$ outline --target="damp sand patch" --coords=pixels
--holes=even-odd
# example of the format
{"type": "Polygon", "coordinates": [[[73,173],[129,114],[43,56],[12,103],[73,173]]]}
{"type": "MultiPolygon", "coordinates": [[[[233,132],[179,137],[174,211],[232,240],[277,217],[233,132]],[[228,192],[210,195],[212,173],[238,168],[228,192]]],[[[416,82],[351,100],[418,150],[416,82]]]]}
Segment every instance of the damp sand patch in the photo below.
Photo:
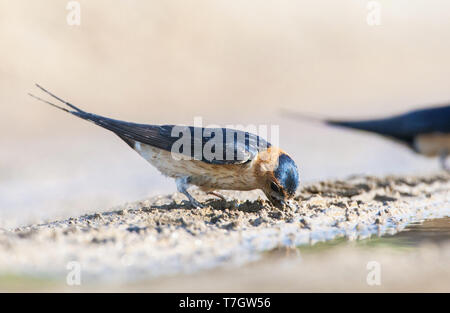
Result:
{"type": "Polygon", "coordinates": [[[230,200],[246,196],[253,200],[222,201],[193,191],[196,198],[207,204],[203,209],[191,209],[181,194],[155,197],[147,200],[125,205],[108,212],[103,212],[9,230],[0,230],[0,274],[41,276],[64,280],[70,269],[69,262],[77,262],[82,270],[83,282],[114,281],[133,281],[210,269],[222,266],[236,266],[260,259],[265,251],[282,248],[288,248],[341,238],[352,240],[363,239],[376,235],[393,234],[402,230],[409,224],[427,219],[450,216],[450,174],[444,173],[429,176],[375,177],[353,177],[340,181],[325,181],[304,186],[295,199],[297,208],[276,209],[264,200],[258,197],[259,193],[247,193],[229,192],[225,194],[230,200]]]}

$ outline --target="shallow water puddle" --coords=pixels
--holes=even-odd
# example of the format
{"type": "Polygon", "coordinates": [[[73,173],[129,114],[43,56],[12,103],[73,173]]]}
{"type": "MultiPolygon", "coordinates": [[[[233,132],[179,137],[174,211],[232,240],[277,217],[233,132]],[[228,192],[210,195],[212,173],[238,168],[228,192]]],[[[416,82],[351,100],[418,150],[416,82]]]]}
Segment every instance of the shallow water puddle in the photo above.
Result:
{"type": "Polygon", "coordinates": [[[303,253],[317,253],[335,247],[339,247],[347,245],[364,248],[374,248],[387,247],[400,249],[403,248],[413,248],[423,244],[442,244],[450,240],[450,217],[443,217],[445,218],[432,219],[421,222],[415,222],[410,224],[402,231],[393,235],[388,234],[381,236],[374,235],[369,238],[353,241],[355,240],[349,240],[343,237],[324,242],[319,242],[313,245],[307,246],[299,246],[298,248],[303,253]]]}

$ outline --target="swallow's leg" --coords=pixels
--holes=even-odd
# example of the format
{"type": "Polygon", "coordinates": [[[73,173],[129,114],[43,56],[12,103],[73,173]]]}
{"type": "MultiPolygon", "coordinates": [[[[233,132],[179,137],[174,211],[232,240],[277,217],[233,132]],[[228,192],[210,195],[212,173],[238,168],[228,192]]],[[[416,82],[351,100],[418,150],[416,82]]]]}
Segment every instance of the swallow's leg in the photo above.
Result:
{"type": "Polygon", "coordinates": [[[207,194],[215,196],[219,198],[224,201],[227,201],[227,199],[221,194],[214,191],[211,191],[207,192],[207,194]]]}
{"type": "Polygon", "coordinates": [[[441,167],[445,170],[449,172],[450,172],[450,168],[447,164],[447,158],[449,154],[450,153],[446,150],[445,150],[440,154],[440,158],[441,167]]]}
{"type": "Polygon", "coordinates": [[[185,195],[189,200],[192,206],[198,208],[203,208],[203,205],[201,204],[191,195],[189,193],[187,190],[189,183],[190,177],[186,176],[185,177],[177,178],[176,181],[177,188],[178,192],[179,192],[185,195]]]}

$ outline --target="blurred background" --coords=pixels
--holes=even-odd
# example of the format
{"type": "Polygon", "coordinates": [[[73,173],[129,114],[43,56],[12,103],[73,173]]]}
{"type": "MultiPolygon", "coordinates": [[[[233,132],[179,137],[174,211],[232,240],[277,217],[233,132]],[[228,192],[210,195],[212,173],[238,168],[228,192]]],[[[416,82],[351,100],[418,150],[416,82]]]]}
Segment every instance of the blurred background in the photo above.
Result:
{"type": "Polygon", "coordinates": [[[67,24],[67,1],[50,1],[0,0],[0,227],[10,227],[42,219],[76,215],[176,190],[174,181],[163,177],[112,133],[47,106],[29,97],[27,92],[42,95],[33,84],[39,83],[61,97],[91,112],[128,121],[158,124],[192,124],[195,116],[202,116],[204,124],[264,124],[280,126],[280,146],[293,156],[300,167],[302,182],[309,182],[327,178],[342,178],[354,174],[412,174],[438,170],[438,161],[412,154],[407,148],[372,135],[327,127],[286,118],[279,113],[282,108],[341,118],[377,117],[447,102],[450,98],[450,2],[443,0],[415,0],[377,1],[381,6],[381,25],[372,26],[367,23],[369,1],[359,0],[336,1],[330,0],[299,1],[285,0],[198,0],[132,1],[80,0],[82,24],[73,26],[67,24]]]}

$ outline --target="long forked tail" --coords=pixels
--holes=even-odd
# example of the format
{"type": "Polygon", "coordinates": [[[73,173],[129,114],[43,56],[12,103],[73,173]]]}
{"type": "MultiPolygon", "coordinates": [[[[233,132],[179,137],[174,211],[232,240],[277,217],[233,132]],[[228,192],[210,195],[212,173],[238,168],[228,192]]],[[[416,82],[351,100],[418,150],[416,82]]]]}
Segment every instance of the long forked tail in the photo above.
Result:
{"type": "Polygon", "coordinates": [[[121,121],[112,119],[95,114],[84,111],[72,104],[66,101],[55,95],[38,84],[36,84],[36,88],[37,87],[49,95],[65,105],[69,107],[69,108],[64,107],[51,102],[36,96],[30,93],[28,94],[33,98],[50,105],[58,109],[66,112],[76,116],[80,118],[94,123],[100,126],[116,133],[120,133],[121,129],[119,128],[124,124],[128,123],[121,121]],[[70,108],[73,110],[68,109],[70,108]]]}
{"type": "Polygon", "coordinates": [[[95,114],[83,111],[74,105],[60,98],[44,88],[37,84],[36,85],[37,87],[52,97],[66,105],[73,110],[63,107],[29,93],[30,96],[40,101],[48,104],[56,108],[93,123],[110,131],[111,131],[117,135],[128,144],[133,147],[131,143],[134,141],[146,142],[151,137],[158,137],[159,127],[156,126],[139,124],[122,121],[109,118],[95,114]]]}
{"type": "Polygon", "coordinates": [[[66,112],[85,120],[92,122],[97,125],[107,129],[116,133],[120,133],[120,129],[118,126],[124,122],[115,120],[98,115],[83,111],[79,108],[55,95],[38,84],[34,84],[41,90],[65,105],[69,107],[68,108],[61,106],[41,98],[30,93],[27,93],[35,99],[48,104],[58,109],[66,112]]]}
{"type": "MultiPolygon", "coordinates": [[[[79,113],[87,113],[72,104],[60,98],[44,88],[38,84],[35,84],[36,88],[37,87],[54,98],[63,103],[74,110],[79,113]]],[[[28,95],[38,100],[48,104],[56,108],[72,114],[75,112],[71,111],[66,108],[60,106],[29,93],[28,94],[28,95]]]]}

